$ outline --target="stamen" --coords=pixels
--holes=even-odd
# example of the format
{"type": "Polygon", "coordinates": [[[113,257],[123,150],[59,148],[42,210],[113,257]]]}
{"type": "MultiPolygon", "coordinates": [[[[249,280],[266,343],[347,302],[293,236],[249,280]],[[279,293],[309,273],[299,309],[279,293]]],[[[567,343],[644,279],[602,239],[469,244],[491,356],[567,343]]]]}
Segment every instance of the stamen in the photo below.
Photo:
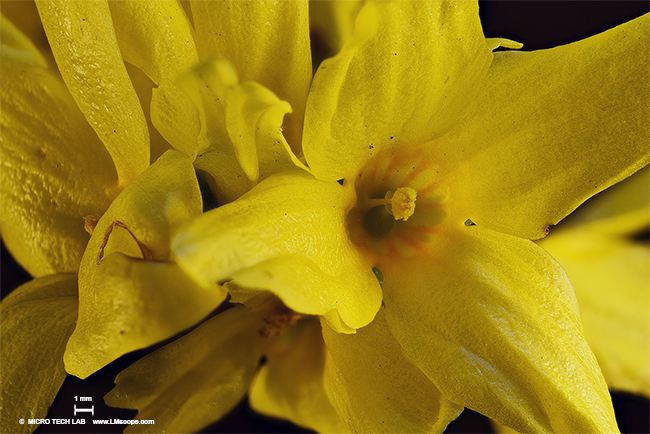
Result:
{"type": "Polygon", "coordinates": [[[388,191],[386,194],[384,199],[372,199],[366,200],[364,204],[373,208],[384,205],[387,212],[394,217],[395,220],[401,220],[405,221],[414,214],[415,208],[415,202],[417,197],[417,193],[414,189],[407,187],[400,187],[394,191],[388,191]]]}

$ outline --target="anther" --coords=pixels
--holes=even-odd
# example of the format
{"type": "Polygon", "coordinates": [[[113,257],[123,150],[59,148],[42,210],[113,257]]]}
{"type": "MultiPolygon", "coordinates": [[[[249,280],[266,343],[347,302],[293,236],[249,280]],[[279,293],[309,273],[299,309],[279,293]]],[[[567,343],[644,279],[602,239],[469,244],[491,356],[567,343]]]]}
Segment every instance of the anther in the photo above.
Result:
{"type": "MultiPolygon", "coordinates": [[[[415,202],[417,197],[417,193],[414,189],[407,187],[400,187],[394,192],[391,191],[387,192],[385,198],[390,200],[390,208],[389,212],[394,216],[396,220],[402,220],[406,221],[411,216],[412,216],[415,210],[415,202]]],[[[385,205],[388,209],[388,204],[385,205]]]]}
{"type": "Polygon", "coordinates": [[[365,202],[366,206],[372,206],[371,210],[378,206],[383,205],[388,214],[394,217],[395,220],[401,220],[406,221],[415,212],[415,202],[417,197],[417,193],[414,189],[407,187],[401,187],[393,191],[388,191],[383,199],[370,199],[365,202]]]}

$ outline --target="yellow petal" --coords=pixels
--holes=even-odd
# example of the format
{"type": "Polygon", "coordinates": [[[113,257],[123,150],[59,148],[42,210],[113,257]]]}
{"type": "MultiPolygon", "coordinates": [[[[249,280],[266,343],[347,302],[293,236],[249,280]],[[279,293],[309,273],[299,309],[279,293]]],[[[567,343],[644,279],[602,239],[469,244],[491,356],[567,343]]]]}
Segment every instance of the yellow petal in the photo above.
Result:
{"type": "Polygon", "coordinates": [[[268,339],[257,332],[264,326],[263,318],[269,313],[268,309],[255,310],[240,306],[235,306],[207,321],[186,335],[142,358],[118,375],[115,381],[116,386],[104,399],[109,406],[138,409],[137,419],[154,419],[155,425],[131,425],[125,432],[195,432],[214,422],[231,410],[245,395],[268,339]]]}
{"type": "MultiPolygon", "coordinates": [[[[225,115],[222,103],[226,88],[237,84],[237,76],[231,64],[220,59],[207,61],[185,77],[183,83],[184,89],[199,111],[201,128],[197,143],[197,153],[194,166],[205,174],[211,190],[219,204],[231,202],[242,195],[252,187],[253,183],[240,163],[225,126],[225,115]]],[[[254,146],[249,142],[249,150],[254,146]]]]}
{"type": "Polygon", "coordinates": [[[447,400],[416,365],[406,355],[387,327],[382,308],[373,322],[353,335],[337,334],[325,326],[322,333],[329,353],[325,371],[325,386],[342,419],[351,432],[443,432],[447,425],[459,416],[464,408],[447,400]]]}
{"type": "Polygon", "coordinates": [[[295,1],[285,1],[279,0],[244,2],[238,1],[208,2],[199,0],[191,2],[193,17],[197,35],[197,45],[202,59],[215,55],[223,56],[233,63],[242,81],[255,81],[270,89],[281,99],[289,102],[294,111],[287,117],[285,129],[289,142],[295,151],[299,151],[304,110],[312,74],[310,51],[308,5],[307,0],[295,1]]]}
{"type": "Polygon", "coordinates": [[[152,110],[153,121],[159,132],[177,149],[193,157],[196,151],[196,141],[199,131],[199,115],[192,103],[182,91],[176,87],[177,78],[198,62],[198,56],[191,27],[180,2],[164,1],[143,2],[139,1],[119,1],[109,3],[119,47],[125,60],[139,67],[159,86],[153,93],[152,110]]]}
{"type": "Polygon", "coordinates": [[[326,315],[331,326],[346,332],[369,324],[381,304],[381,290],[372,270],[372,265],[359,255],[348,238],[345,219],[351,192],[337,183],[328,183],[316,180],[303,170],[272,175],[239,200],[208,212],[184,226],[176,235],[172,245],[173,252],[180,265],[195,279],[205,286],[231,279],[241,285],[270,290],[279,296],[288,307],[300,313],[326,315]]]}
{"type": "Polygon", "coordinates": [[[230,89],[225,95],[224,106],[226,118],[226,127],[236,150],[240,154],[248,153],[248,159],[255,158],[255,170],[250,163],[252,174],[257,175],[255,181],[277,172],[294,169],[298,167],[307,169],[293,153],[283,134],[282,120],[286,113],[291,113],[292,109],[288,103],[279,99],[273,92],[255,82],[246,82],[230,89]]]}
{"type": "Polygon", "coordinates": [[[197,285],[175,263],[147,261],[130,257],[116,252],[106,256],[88,283],[92,284],[93,291],[86,290],[80,303],[79,320],[75,331],[68,344],[65,357],[66,370],[73,375],[84,378],[126,353],[158,343],[196,324],[216,308],[226,297],[225,291],[215,287],[207,291],[197,285]]]}
{"type": "Polygon", "coordinates": [[[295,424],[321,432],[334,432],[339,433],[347,430],[326,395],[323,385],[325,358],[325,348],[322,338],[320,325],[316,318],[308,318],[299,322],[277,338],[266,353],[267,361],[257,374],[249,391],[249,401],[252,408],[259,413],[289,420],[295,424]]]}
{"type": "MultiPolygon", "coordinates": [[[[108,253],[107,248],[110,244],[112,230],[124,229],[138,245],[142,252],[141,256],[148,260],[166,260],[169,256],[171,235],[173,231],[186,221],[202,213],[202,201],[197,179],[190,160],[184,154],[170,149],[139,178],[133,187],[123,190],[97,224],[85,253],[80,274],[80,282],[91,269],[108,253]]],[[[83,293],[83,282],[80,289],[83,293]]]]}
{"type": "Polygon", "coordinates": [[[504,52],[496,55],[479,98],[465,120],[451,133],[435,145],[445,157],[444,163],[457,172],[454,179],[459,202],[468,218],[478,225],[530,239],[543,238],[549,225],[555,224],[591,196],[632,174],[649,162],[649,94],[649,14],[590,38],[561,47],[528,53],[504,52]]]}
{"type": "Polygon", "coordinates": [[[180,224],[201,213],[202,207],[200,193],[194,170],[188,158],[178,151],[168,151],[118,196],[96,226],[81,263],[79,277],[80,293],[79,320],[65,355],[66,369],[69,373],[84,378],[125,353],[151,345],[176,334],[201,320],[225,298],[225,292],[216,286],[205,289],[195,284],[173,262],[168,262],[170,235],[180,224]]]}
{"type": "Polygon", "coordinates": [[[112,19],[114,23],[116,36],[124,59],[140,68],[157,84],[173,81],[181,74],[198,62],[198,56],[190,24],[180,3],[161,0],[146,2],[109,2],[112,19]]]}
{"type": "Polygon", "coordinates": [[[282,120],[285,114],[291,112],[291,107],[266,88],[257,83],[249,82],[238,84],[237,76],[230,62],[220,58],[213,58],[200,65],[184,77],[184,86],[188,94],[198,109],[201,116],[202,129],[198,141],[198,155],[194,165],[210,177],[212,188],[220,203],[231,202],[246,192],[262,178],[278,171],[305,167],[292,152],[282,133],[282,120]]]}
{"type": "Polygon", "coordinates": [[[29,66],[4,57],[1,66],[1,92],[2,109],[0,113],[2,160],[0,174],[0,212],[3,240],[18,262],[35,277],[60,272],[77,272],[82,255],[89,238],[84,228],[84,216],[103,214],[117,191],[117,178],[113,162],[93,130],[89,126],[60,79],[43,68],[29,66]]]}
{"type": "Polygon", "coordinates": [[[201,130],[201,115],[195,105],[186,103],[191,100],[186,94],[170,84],[166,83],[153,89],[150,110],[151,120],[157,131],[176,149],[193,158],[197,155],[198,138],[201,130]]]}
{"type": "Polygon", "coordinates": [[[95,1],[91,3],[84,1],[37,0],[37,6],[61,74],[79,107],[92,127],[103,142],[114,161],[120,184],[125,186],[149,166],[149,137],[145,117],[124,65],[116,39],[107,1],[95,1]]]}
{"type": "Polygon", "coordinates": [[[440,136],[459,122],[466,106],[474,97],[492,58],[491,51],[487,48],[479,20],[477,3],[472,1],[448,2],[366,2],[357,18],[355,34],[337,56],[322,63],[314,78],[310,92],[305,118],[304,151],[308,164],[319,179],[336,180],[351,176],[373,155],[383,147],[419,145],[440,136]]]}
{"type": "MultiPolygon", "coordinates": [[[[129,63],[125,63],[126,67],[144,112],[150,135],[150,159],[152,163],[158,159],[164,152],[173,148],[162,136],[158,130],[153,125],[151,112],[152,96],[159,89],[146,75],[143,71],[129,63]]],[[[194,149],[196,146],[196,139],[194,136],[193,143],[194,149]]],[[[187,127],[185,131],[190,130],[187,127]]]]}
{"type": "Polygon", "coordinates": [[[0,38],[2,46],[2,62],[10,61],[20,63],[32,66],[47,67],[47,63],[39,51],[27,37],[3,15],[0,15],[1,23],[0,29],[1,33],[0,38]]]}
{"type": "Polygon", "coordinates": [[[568,273],[576,291],[585,327],[585,335],[598,359],[610,389],[650,396],[650,380],[648,370],[650,363],[650,315],[648,309],[650,301],[650,250],[647,243],[634,242],[631,238],[650,224],[649,193],[649,178],[650,170],[646,167],[629,178],[597,195],[584,204],[547,237],[539,241],[540,245],[558,259],[568,273]]]}
{"type": "Polygon", "coordinates": [[[0,10],[3,16],[7,19],[25,35],[35,47],[39,50],[41,55],[45,58],[46,64],[53,65],[55,64],[37,9],[33,0],[25,1],[21,0],[17,1],[5,1],[0,2],[0,10]]]}
{"type": "MultiPolygon", "coordinates": [[[[590,232],[599,235],[612,236],[622,238],[627,238],[647,228],[650,224],[650,167],[648,165],[630,177],[598,194],[583,204],[557,227],[553,229],[552,234],[563,234],[568,231],[578,230],[585,233],[590,232]]],[[[566,233],[567,237],[572,234],[566,233]]]]}
{"type": "MultiPolygon", "coordinates": [[[[223,132],[210,140],[212,147],[226,148],[230,144],[238,163],[252,186],[260,179],[260,169],[268,174],[285,169],[291,169],[302,165],[292,153],[282,134],[282,119],[286,113],[292,112],[288,103],[279,99],[269,90],[257,83],[249,81],[237,86],[237,81],[223,75],[232,67],[224,59],[214,59],[207,62],[197,69],[197,74],[206,87],[210,89],[210,97],[220,105],[213,110],[209,110],[209,102],[204,96],[206,116],[216,117],[222,112],[229,142],[223,143],[223,139],[219,137],[223,132]]],[[[213,168],[207,173],[215,173],[226,168],[213,168]]],[[[232,177],[233,173],[228,173],[227,177],[232,177]]]]}
{"type": "Polygon", "coordinates": [[[451,401],[479,412],[521,432],[618,432],[609,393],[596,359],[584,338],[577,301],[564,271],[548,254],[530,241],[470,226],[450,230],[449,236],[429,245],[429,256],[382,264],[387,323],[395,337],[410,357],[451,401]]]}
{"type": "Polygon", "coordinates": [[[540,244],[554,256],[565,268],[575,288],[585,328],[585,335],[599,362],[606,380],[611,389],[650,396],[650,379],[648,369],[650,365],[650,317],[648,309],[650,302],[650,250],[647,245],[634,244],[625,240],[595,235],[590,231],[573,230],[557,236],[553,234],[540,244]]]}
{"type": "Polygon", "coordinates": [[[20,424],[19,420],[33,418],[44,419],[66,376],[63,364],[63,354],[67,340],[73,329],[77,314],[77,283],[75,274],[58,274],[35,279],[17,288],[2,301],[0,310],[1,326],[1,385],[0,392],[2,404],[1,408],[2,432],[27,433],[36,429],[38,425],[20,424]]]}

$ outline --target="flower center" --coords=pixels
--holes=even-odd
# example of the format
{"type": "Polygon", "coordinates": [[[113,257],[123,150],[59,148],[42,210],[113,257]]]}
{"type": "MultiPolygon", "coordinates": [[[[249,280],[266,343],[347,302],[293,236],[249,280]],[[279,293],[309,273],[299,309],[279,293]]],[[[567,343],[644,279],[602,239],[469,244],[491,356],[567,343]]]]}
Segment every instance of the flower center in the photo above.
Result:
{"type": "Polygon", "coordinates": [[[415,203],[417,196],[417,192],[411,188],[407,187],[401,187],[394,191],[388,191],[383,199],[372,199],[365,202],[369,205],[372,206],[365,215],[362,223],[370,235],[380,237],[389,234],[393,229],[397,220],[401,220],[406,221],[415,212],[415,203]],[[376,206],[371,205],[376,204],[376,206]]]}
{"type": "Polygon", "coordinates": [[[397,255],[401,257],[409,257],[426,244],[437,229],[435,227],[445,219],[446,213],[443,208],[446,195],[441,191],[435,165],[427,155],[415,150],[407,151],[386,150],[378,154],[362,171],[357,177],[355,185],[358,201],[348,214],[347,221],[351,240],[360,248],[381,255],[397,255]]]}

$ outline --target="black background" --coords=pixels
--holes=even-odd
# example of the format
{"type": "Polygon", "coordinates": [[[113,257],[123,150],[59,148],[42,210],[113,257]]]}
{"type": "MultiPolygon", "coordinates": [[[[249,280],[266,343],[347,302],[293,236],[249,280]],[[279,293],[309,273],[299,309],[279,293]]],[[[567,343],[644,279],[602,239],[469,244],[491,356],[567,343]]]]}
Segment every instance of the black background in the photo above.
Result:
{"type": "MultiPolygon", "coordinates": [[[[596,34],[647,13],[650,9],[648,1],[576,1],[572,2],[554,1],[479,1],[484,32],[487,37],[504,37],[524,43],[524,51],[544,49],[576,41],[596,34]]],[[[72,418],[74,396],[92,397],[95,410],[94,419],[115,418],[128,419],[134,416],[135,411],[110,408],[103,404],[102,396],[112,388],[114,376],[146,352],[140,351],[123,357],[84,381],[68,376],[50,411],[49,418],[72,418]]],[[[308,432],[285,422],[259,416],[251,411],[245,400],[224,418],[203,432],[308,432]]],[[[627,394],[613,393],[612,397],[621,432],[650,433],[649,422],[648,399],[627,394]]],[[[29,280],[30,276],[16,264],[2,244],[1,265],[1,289],[3,297],[19,285],[29,280]]],[[[466,410],[459,419],[451,423],[446,432],[491,432],[491,425],[482,415],[466,410]]],[[[43,425],[35,432],[121,432],[121,426],[97,426],[96,425],[43,425]]]]}

